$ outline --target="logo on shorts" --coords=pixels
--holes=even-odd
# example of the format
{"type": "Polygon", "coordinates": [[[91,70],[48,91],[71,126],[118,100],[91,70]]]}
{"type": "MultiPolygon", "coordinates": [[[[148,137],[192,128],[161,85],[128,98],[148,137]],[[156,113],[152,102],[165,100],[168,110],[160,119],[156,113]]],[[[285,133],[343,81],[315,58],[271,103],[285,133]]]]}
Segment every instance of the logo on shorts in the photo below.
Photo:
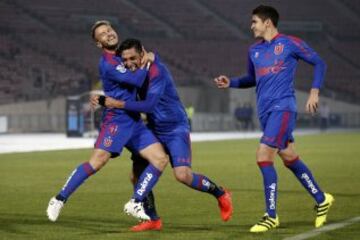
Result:
{"type": "Polygon", "coordinates": [[[112,145],[113,139],[112,141],[111,137],[106,137],[103,142],[103,145],[106,147],[110,147],[112,145]]]}
{"type": "Polygon", "coordinates": [[[274,53],[275,55],[279,55],[283,53],[284,45],[281,43],[280,43],[276,45],[274,49],[274,53]]]}
{"type": "Polygon", "coordinates": [[[109,133],[112,135],[115,135],[116,134],[118,129],[118,125],[114,124],[111,124],[108,129],[109,129],[109,133]]]}
{"type": "Polygon", "coordinates": [[[121,73],[125,73],[126,71],[126,69],[123,63],[120,64],[116,66],[116,70],[120,72],[121,73]]]}

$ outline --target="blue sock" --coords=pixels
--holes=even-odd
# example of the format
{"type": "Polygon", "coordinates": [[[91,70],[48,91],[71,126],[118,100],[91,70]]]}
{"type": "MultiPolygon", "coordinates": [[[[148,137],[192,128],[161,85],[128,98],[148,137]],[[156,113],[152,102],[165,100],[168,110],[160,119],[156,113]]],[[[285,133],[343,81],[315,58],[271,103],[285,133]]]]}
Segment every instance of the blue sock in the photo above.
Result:
{"type": "Polygon", "coordinates": [[[134,193],[132,197],[134,199],[137,201],[143,201],[155,185],[157,182],[162,173],[161,171],[156,168],[151,164],[149,164],[140,176],[137,183],[135,187],[134,193]]]}
{"type": "Polygon", "coordinates": [[[223,195],[225,192],[220,188],[213,182],[207,178],[207,177],[200,174],[192,173],[192,175],[193,179],[191,184],[190,187],[196,190],[209,193],[216,197],[217,198],[223,195]]]}
{"type": "Polygon", "coordinates": [[[152,191],[150,191],[148,195],[145,199],[144,201],[144,205],[145,213],[149,216],[151,220],[157,220],[161,218],[157,215],[157,213],[155,205],[155,199],[154,195],[152,191]]]}
{"type": "Polygon", "coordinates": [[[275,218],[276,218],[276,212],[277,190],[277,174],[272,162],[258,162],[259,167],[263,176],[263,180],[265,197],[266,211],[270,217],[275,218]]]}
{"type": "Polygon", "coordinates": [[[318,204],[322,203],[325,199],[324,193],[323,193],[318,185],[315,180],[311,172],[303,162],[298,158],[294,159],[294,160],[287,162],[284,161],[285,166],[289,168],[294,174],[304,187],[311,195],[315,200],[318,204]]]}
{"type": "Polygon", "coordinates": [[[97,172],[96,171],[89,163],[90,162],[85,162],[77,167],[71,174],[67,181],[60,192],[56,197],[59,200],[66,202],[66,201],[71,195],[87,178],[97,172]]]}

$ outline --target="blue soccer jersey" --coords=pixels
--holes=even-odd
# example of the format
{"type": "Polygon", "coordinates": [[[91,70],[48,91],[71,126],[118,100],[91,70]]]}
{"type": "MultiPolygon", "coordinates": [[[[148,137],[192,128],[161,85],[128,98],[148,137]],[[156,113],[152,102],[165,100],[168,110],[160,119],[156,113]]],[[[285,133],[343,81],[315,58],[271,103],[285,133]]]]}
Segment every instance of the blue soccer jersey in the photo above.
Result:
{"type": "Polygon", "coordinates": [[[150,67],[147,80],[139,91],[140,101],[125,101],[125,110],[134,111],[147,113],[148,125],[156,134],[169,132],[175,129],[189,131],[189,126],[185,110],[178,95],[172,76],[167,68],[160,60],[157,55],[155,61],[150,67]]]}
{"type": "Polygon", "coordinates": [[[297,66],[298,60],[301,59],[314,66],[314,76],[312,88],[320,88],[323,82],[326,68],[325,64],[316,52],[312,49],[303,41],[298,38],[281,34],[279,34],[269,42],[264,40],[254,43],[249,49],[248,54],[248,66],[247,75],[240,77],[236,77],[231,79],[230,87],[241,88],[246,88],[256,86],[258,114],[260,118],[268,112],[277,111],[286,111],[297,112],[294,85],[294,78],[297,66]]]}
{"type": "Polygon", "coordinates": [[[150,67],[148,77],[139,93],[140,101],[125,101],[125,110],[134,111],[147,113],[148,126],[153,132],[162,144],[169,155],[172,167],[185,166],[191,166],[191,152],[190,129],[185,110],[180,100],[172,77],[168,69],[160,60],[157,55],[155,61],[150,67]]]}
{"type": "MultiPolygon", "coordinates": [[[[120,109],[110,109],[106,108],[104,111],[102,124],[99,135],[95,144],[95,148],[99,148],[109,152],[116,156],[120,154],[124,146],[125,146],[132,151],[138,152],[148,146],[158,141],[151,132],[146,128],[141,120],[138,112],[131,112],[120,109]]],[[[124,66],[121,58],[109,53],[105,52],[100,60],[99,69],[104,91],[106,95],[116,99],[136,100],[137,88],[138,87],[142,86],[147,75],[148,71],[144,69],[140,69],[134,72],[127,70],[124,66]]]]}
{"type": "MultiPolygon", "coordinates": [[[[115,99],[127,101],[136,100],[137,88],[142,86],[147,75],[148,70],[144,69],[139,69],[134,72],[127,70],[124,65],[121,58],[113,54],[106,52],[105,51],[100,60],[99,67],[99,71],[105,95],[111,97],[115,99]]],[[[105,109],[105,115],[109,112],[115,113],[121,115],[127,115],[128,113],[122,109],[105,109]]]]}

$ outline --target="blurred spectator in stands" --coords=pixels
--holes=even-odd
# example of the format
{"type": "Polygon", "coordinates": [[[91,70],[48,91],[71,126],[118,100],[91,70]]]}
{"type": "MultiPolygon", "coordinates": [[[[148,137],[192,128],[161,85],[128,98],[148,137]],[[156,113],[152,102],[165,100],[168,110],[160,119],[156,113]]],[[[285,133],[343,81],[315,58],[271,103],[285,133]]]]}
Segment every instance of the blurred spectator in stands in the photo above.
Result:
{"type": "Polygon", "coordinates": [[[236,128],[237,130],[241,130],[243,126],[244,116],[245,115],[244,112],[244,107],[239,104],[238,103],[238,107],[236,107],[234,112],[234,116],[236,120],[236,128]]]}
{"type": "Polygon", "coordinates": [[[253,109],[250,103],[246,103],[244,106],[244,129],[247,130],[254,130],[253,115],[253,109]]]}
{"type": "Polygon", "coordinates": [[[253,115],[253,109],[250,103],[246,103],[242,105],[238,104],[240,105],[235,109],[234,114],[235,119],[237,120],[236,125],[236,129],[241,130],[239,129],[246,130],[254,130],[253,115]]]}
{"type": "Polygon", "coordinates": [[[190,128],[190,130],[191,132],[193,128],[192,127],[192,119],[194,115],[195,111],[195,110],[192,104],[191,104],[185,108],[189,124],[190,128]]]}
{"type": "Polygon", "coordinates": [[[321,131],[326,131],[329,126],[330,109],[329,105],[325,102],[323,102],[320,107],[319,111],[320,115],[320,127],[321,131]]]}

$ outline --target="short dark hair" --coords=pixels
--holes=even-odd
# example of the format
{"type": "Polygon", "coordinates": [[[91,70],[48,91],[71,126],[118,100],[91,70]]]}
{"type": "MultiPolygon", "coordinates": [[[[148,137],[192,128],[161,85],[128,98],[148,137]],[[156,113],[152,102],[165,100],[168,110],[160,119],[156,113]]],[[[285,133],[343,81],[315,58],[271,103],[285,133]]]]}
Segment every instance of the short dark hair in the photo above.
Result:
{"type": "Polygon", "coordinates": [[[135,48],[135,50],[139,53],[141,53],[143,48],[140,40],[136,39],[128,38],[130,39],[125,39],[120,45],[117,51],[117,55],[121,55],[124,50],[129,50],[127,49],[135,48]]]}
{"type": "Polygon", "coordinates": [[[274,7],[270,6],[262,5],[260,5],[254,9],[252,13],[254,15],[256,15],[263,21],[270,19],[275,27],[277,27],[279,19],[279,14],[277,10],[274,7]]]}
{"type": "Polygon", "coordinates": [[[95,32],[97,28],[103,25],[109,26],[112,27],[111,23],[109,21],[105,20],[98,20],[100,21],[96,21],[91,28],[91,35],[94,40],[96,40],[95,37],[95,32]]]}

